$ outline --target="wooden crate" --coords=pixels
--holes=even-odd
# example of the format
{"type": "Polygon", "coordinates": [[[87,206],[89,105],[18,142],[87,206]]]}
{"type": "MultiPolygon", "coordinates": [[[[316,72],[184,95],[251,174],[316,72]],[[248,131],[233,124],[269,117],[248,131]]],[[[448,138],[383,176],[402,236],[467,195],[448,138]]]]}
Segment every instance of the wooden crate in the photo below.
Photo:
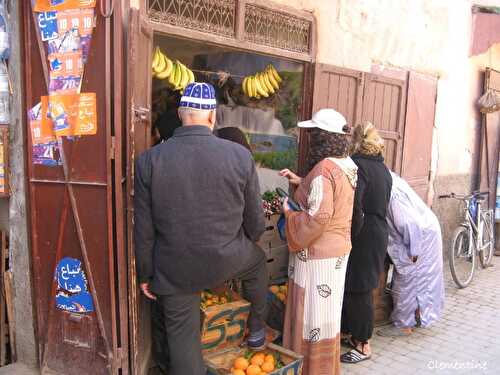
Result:
{"type": "Polygon", "coordinates": [[[264,233],[261,237],[257,244],[266,251],[269,249],[274,248],[281,247],[286,245],[286,241],[284,241],[280,238],[278,229],[277,228],[277,223],[280,215],[276,214],[266,218],[265,225],[266,229],[264,233]]]}
{"type": "MultiPolygon", "coordinates": [[[[245,355],[247,349],[243,348],[232,348],[205,356],[205,362],[208,368],[208,375],[231,375],[231,368],[236,358],[245,355]]],[[[268,375],[302,375],[303,356],[295,353],[275,344],[269,344],[266,349],[266,352],[278,353],[285,366],[270,373],[268,375]]]]}
{"type": "MultiPolygon", "coordinates": [[[[250,308],[250,303],[241,298],[236,292],[225,289],[232,295],[232,301],[222,305],[216,305],[201,309],[202,324],[201,331],[202,350],[204,354],[222,350],[226,348],[238,346],[242,343],[245,334],[250,308]]],[[[218,294],[224,293],[225,290],[213,290],[218,294]]]]}

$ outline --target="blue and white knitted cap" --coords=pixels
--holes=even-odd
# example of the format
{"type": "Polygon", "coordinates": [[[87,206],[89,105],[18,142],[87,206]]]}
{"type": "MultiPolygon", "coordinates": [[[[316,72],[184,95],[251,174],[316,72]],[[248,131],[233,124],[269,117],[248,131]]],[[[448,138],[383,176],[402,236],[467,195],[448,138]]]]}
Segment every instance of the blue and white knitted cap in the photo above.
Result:
{"type": "Polygon", "coordinates": [[[208,83],[203,83],[195,82],[187,85],[181,98],[179,107],[191,108],[201,110],[211,110],[216,109],[217,104],[215,96],[215,90],[213,86],[208,83]]]}

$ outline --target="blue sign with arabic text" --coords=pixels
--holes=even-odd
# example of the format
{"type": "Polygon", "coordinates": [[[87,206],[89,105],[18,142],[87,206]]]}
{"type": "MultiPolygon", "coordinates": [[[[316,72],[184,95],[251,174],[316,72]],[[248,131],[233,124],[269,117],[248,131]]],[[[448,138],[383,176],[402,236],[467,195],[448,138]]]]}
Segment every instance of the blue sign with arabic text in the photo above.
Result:
{"type": "Polygon", "coordinates": [[[49,11],[47,12],[42,12],[38,14],[38,25],[40,30],[42,41],[46,41],[54,39],[58,37],[57,11],[49,11]]]}
{"type": "Polygon", "coordinates": [[[56,305],[59,309],[72,312],[81,313],[90,312],[94,311],[94,307],[92,297],[88,290],[86,277],[80,260],[72,258],[64,257],[58,264],[56,268],[55,278],[57,282],[56,305]]]}

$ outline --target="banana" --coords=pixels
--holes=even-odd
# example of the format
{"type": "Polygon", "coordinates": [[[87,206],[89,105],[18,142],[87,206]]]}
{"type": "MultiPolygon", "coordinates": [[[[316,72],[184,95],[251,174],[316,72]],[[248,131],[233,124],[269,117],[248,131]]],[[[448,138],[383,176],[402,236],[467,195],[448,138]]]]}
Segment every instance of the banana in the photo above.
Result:
{"type": "Polygon", "coordinates": [[[275,68],[272,64],[269,64],[268,67],[269,71],[271,72],[278,83],[280,83],[282,82],[282,78],[279,75],[279,74],[275,68]]]}
{"type": "Polygon", "coordinates": [[[275,91],[279,90],[279,84],[276,79],[275,79],[273,74],[271,73],[269,69],[266,69],[265,73],[264,74],[266,75],[274,89],[275,89],[275,91]]]}
{"type": "Polygon", "coordinates": [[[189,75],[188,84],[196,82],[195,81],[195,77],[193,72],[189,69],[187,69],[188,75],[189,75]]]}
{"type": "Polygon", "coordinates": [[[257,93],[259,95],[263,97],[269,97],[269,95],[265,88],[263,86],[257,76],[256,78],[255,76],[254,80],[257,93]]]}
{"type": "Polygon", "coordinates": [[[180,83],[182,78],[182,71],[181,64],[177,59],[175,63],[174,80],[174,86],[177,91],[180,87],[180,83]]]}
{"type": "Polygon", "coordinates": [[[179,62],[181,71],[181,79],[179,85],[180,88],[183,89],[186,87],[189,81],[189,75],[187,67],[183,64],[179,62]]]}
{"type": "Polygon", "coordinates": [[[163,59],[165,63],[165,67],[163,71],[159,72],[156,73],[156,78],[161,79],[165,79],[172,75],[171,74],[173,69],[173,65],[172,61],[162,54],[162,59],[163,59]]]}
{"type": "Polygon", "coordinates": [[[244,78],[241,84],[242,89],[243,93],[247,96],[249,96],[249,94],[247,90],[247,87],[246,86],[249,78],[248,77],[248,76],[244,78]]]}
{"type": "Polygon", "coordinates": [[[257,93],[256,94],[255,78],[254,76],[250,76],[247,84],[247,88],[249,93],[249,97],[252,98],[256,97],[257,93]]]}
{"type": "Polygon", "coordinates": [[[175,73],[177,69],[177,63],[175,62],[173,63],[172,64],[172,69],[171,73],[168,77],[168,82],[171,86],[175,87],[175,73]]]}
{"type": "Polygon", "coordinates": [[[274,94],[275,92],[274,88],[270,82],[267,75],[265,73],[261,72],[260,74],[259,72],[260,81],[264,83],[265,87],[269,93],[270,94],[274,94]]]}
{"type": "Polygon", "coordinates": [[[160,61],[160,51],[158,45],[155,49],[153,54],[152,65],[153,71],[156,68],[160,61]]]}
{"type": "Polygon", "coordinates": [[[163,55],[160,51],[159,56],[159,60],[155,67],[153,68],[157,74],[161,73],[162,72],[165,70],[167,64],[165,59],[165,55],[163,55]]]}

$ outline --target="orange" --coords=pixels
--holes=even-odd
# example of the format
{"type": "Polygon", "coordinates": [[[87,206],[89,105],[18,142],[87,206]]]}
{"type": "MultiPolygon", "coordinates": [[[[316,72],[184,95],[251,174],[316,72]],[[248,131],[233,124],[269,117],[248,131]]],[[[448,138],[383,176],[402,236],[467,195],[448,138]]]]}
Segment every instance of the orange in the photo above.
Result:
{"type": "Polygon", "coordinates": [[[286,295],[284,293],[280,292],[276,294],[278,295],[277,296],[280,301],[284,302],[286,299],[286,295]]]}
{"type": "Polygon", "coordinates": [[[265,362],[270,362],[274,364],[275,363],[275,359],[273,355],[269,354],[265,357],[265,362]]]}
{"type": "Polygon", "coordinates": [[[238,370],[238,369],[242,370],[246,370],[249,366],[249,363],[247,359],[243,357],[240,357],[236,359],[234,363],[234,369],[238,370]]]}
{"type": "Polygon", "coordinates": [[[275,294],[279,292],[280,290],[280,288],[278,286],[274,285],[270,287],[269,290],[273,293],[275,294]]]}
{"type": "Polygon", "coordinates": [[[261,367],[262,371],[268,372],[272,372],[274,370],[275,366],[273,362],[267,361],[268,362],[264,362],[264,363],[261,367]]]}
{"type": "Polygon", "coordinates": [[[253,365],[262,366],[265,360],[265,356],[264,353],[259,353],[257,354],[256,354],[251,358],[250,363],[253,365]]]}
{"type": "Polygon", "coordinates": [[[246,375],[244,370],[238,369],[233,369],[232,371],[232,375],[246,375]]]}
{"type": "Polygon", "coordinates": [[[249,366],[246,371],[246,375],[259,375],[261,374],[261,370],[259,366],[253,364],[249,366]]]}

